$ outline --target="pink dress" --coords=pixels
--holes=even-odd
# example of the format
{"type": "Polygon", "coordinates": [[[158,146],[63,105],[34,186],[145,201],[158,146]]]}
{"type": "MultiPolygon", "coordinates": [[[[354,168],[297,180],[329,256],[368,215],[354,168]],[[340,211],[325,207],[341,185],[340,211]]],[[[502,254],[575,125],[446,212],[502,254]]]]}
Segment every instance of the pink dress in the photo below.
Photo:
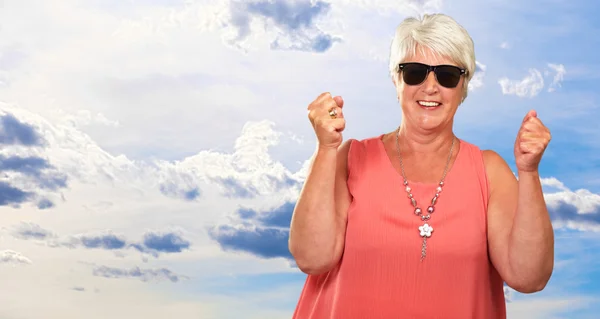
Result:
{"type": "MultiPolygon", "coordinates": [[[[503,281],[489,259],[487,241],[486,212],[488,197],[488,184],[481,151],[477,146],[461,140],[458,155],[446,178],[445,183],[429,223],[435,229],[427,242],[427,257],[421,262],[422,238],[419,234],[419,227],[424,223],[416,216],[402,184],[402,177],[395,169],[385,151],[381,136],[353,141],[348,156],[349,179],[348,184],[353,200],[349,209],[344,253],[338,265],[327,273],[316,275],[308,275],[293,316],[294,319],[341,319],[418,318],[497,319],[506,318],[506,308],[503,291],[503,281]]],[[[411,183],[409,178],[409,185],[417,202],[425,210],[435,192],[436,184],[411,183]]]]}

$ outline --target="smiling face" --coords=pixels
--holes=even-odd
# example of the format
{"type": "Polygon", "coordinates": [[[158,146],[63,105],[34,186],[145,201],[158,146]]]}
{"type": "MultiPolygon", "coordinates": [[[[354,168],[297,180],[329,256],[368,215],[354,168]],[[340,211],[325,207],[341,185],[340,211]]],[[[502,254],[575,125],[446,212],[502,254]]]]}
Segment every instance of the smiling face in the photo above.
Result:
{"type": "MultiPolygon", "coordinates": [[[[446,88],[438,83],[433,72],[430,72],[422,83],[417,85],[407,85],[402,78],[402,73],[398,74],[394,81],[401,106],[403,114],[403,120],[408,126],[417,128],[428,131],[433,131],[450,127],[457,109],[460,104],[462,99],[464,80],[464,76],[461,76],[458,85],[453,88],[446,88]]],[[[417,47],[416,55],[408,58],[403,63],[416,62],[431,65],[457,65],[453,61],[447,58],[435,55],[433,52],[426,48],[423,50],[425,54],[421,54],[421,49],[417,47]]]]}

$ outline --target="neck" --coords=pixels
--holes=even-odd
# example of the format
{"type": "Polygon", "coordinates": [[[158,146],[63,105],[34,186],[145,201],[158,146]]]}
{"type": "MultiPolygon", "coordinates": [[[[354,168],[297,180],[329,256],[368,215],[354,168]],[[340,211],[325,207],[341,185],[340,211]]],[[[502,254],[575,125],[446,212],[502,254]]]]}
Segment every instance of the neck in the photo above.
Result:
{"type": "Polygon", "coordinates": [[[410,127],[403,121],[400,126],[399,137],[399,142],[402,153],[406,154],[409,153],[423,155],[427,155],[436,154],[442,152],[447,152],[455,136],[452,130],[452,123],[449,123],[446,127],[442,127],[435,130],[429,131],[410,127]]]}

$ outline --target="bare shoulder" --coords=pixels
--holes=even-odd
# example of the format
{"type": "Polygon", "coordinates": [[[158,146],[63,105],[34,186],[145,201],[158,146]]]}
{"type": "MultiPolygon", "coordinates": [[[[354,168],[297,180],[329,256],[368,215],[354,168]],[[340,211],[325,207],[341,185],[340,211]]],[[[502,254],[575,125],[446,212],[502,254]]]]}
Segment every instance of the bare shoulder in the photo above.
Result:
{"type": "Polygon", "coordinates": [[[492,191],[500,186],[513,186],[516,182],[516,178],[509,166],[502,156],[499,155],[496,151],[487,149],[482,151],[483,160],[486,172],[490,185],[492,191]]]}

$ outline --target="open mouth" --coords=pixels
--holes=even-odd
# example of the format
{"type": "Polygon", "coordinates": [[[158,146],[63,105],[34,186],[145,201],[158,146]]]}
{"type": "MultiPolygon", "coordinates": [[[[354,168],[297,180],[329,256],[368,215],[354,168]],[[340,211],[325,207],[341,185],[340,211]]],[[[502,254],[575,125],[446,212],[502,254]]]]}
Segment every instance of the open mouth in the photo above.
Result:
{"type": "Polygon", "coordinates": [[[419,100],[421,101],[417,101],[418,104],[423,107],[428,109],[435,108],[441,105],[441,103],[434,101],[423,101],[419,100]]]}

